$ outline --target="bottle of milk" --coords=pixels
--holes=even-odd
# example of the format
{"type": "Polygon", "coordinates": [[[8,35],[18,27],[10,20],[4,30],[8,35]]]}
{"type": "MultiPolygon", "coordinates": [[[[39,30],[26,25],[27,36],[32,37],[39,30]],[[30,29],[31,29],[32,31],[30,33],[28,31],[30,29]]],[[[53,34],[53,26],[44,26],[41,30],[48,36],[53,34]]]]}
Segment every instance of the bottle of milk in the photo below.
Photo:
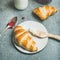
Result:
{"type": "Polygon", "coordinates": [[[23,10],[27,8],[28,4],[28,0],[14,0],[15,9],[16,8],[20,10],[23,10]]]}

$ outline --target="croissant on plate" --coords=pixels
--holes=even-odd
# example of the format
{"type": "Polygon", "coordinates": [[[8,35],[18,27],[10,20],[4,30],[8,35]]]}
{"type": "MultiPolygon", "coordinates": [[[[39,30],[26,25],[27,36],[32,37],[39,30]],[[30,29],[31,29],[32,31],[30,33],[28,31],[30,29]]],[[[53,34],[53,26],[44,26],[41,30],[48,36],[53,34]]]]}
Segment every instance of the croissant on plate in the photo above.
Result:
{"type": "Polygon", "coordinates": [[[25,30],[22,26],[16,26],[14,30],[14,34],[15,42],[16,43],[20,46],[24,48],[29,51],[32,51],[33,52],[38,50],[37,46],[36,48],[36,43],[33,39],[30,33],[25,30]]]}
{"type": "Polygon", "coordinates": [[[57,12],[57,8],[56,7],[45,5],[47,6],[39,7],[35,8],[33,11],[41,20],[45,20],[46,19],[50,16],[56,13],[57,12]]]}

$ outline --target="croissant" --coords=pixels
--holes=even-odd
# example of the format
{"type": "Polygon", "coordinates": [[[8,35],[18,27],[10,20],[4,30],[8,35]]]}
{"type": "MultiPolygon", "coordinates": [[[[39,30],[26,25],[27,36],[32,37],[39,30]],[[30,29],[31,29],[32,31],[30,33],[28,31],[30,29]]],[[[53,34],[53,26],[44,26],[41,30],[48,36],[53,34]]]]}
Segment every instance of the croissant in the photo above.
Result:
{"type": "Polygon", "coordinates": [[[29,51],[32,51],[33,52],[38,50],[37,46],[36,48],[36,43],[33,39],[30,33],[25,30],[22,26],[16,26],[14,30],[14,34],[15,42],[16,43],[20,46],[24,48],[29,51]]]}
{"type": "Polygon", "coordinates": [[[56,7],[45,5],[47,6],[39,7],[35,8],[33,11],[41,20],[45,20],[46,19],[50,16],[56,13],[57,11],[56,7]]]}

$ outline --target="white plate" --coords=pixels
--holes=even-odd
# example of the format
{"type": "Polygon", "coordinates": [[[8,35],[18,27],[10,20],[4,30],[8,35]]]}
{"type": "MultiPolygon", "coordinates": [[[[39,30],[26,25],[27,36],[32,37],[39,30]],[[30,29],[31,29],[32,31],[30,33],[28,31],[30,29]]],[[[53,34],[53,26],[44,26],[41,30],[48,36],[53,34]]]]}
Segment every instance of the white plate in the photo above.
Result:
{"type": "MultiPolygon", "coordinates": [[[[45,38],[41,39],[33,36],[33,38],[36,42],[37,43],[38,51],[34,52],[30,52],[26,50],[25,50],[22,48],[18,46],[14,43],[15,47],[20,51],[24,53],[26,53],[30,54],[35,53],[40,51],[47,45],[48,39],[49,38],[45,38]]],[[[36,29],[40,29],[42,31],[47,32],[46,28],[40,23],[39,22],[31,21],[26,21],[18,25],[21,26],[23,26],[27,31],[29,28],[36,29]]],[[[14,40],[14,39],[13,38],[13,40],[14,40]]]]}

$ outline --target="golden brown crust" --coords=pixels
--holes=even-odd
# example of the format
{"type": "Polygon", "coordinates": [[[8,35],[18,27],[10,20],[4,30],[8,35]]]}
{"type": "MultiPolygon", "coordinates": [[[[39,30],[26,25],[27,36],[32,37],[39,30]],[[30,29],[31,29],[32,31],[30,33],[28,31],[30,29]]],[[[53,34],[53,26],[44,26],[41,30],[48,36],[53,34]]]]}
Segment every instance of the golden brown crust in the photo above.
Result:
{"type": "Polygon", "coordinates": [[[14,32],[18,30],[24,28],[21,26],[17,26],[14,28],[14,32]]]}
{"type": "Polygon", "coordinates": [[[15,34],[17,34],[21,33],[25,31],[24,29],[20,29],[16,31],[15,30],[15,34]]]}
{"type": "Polygon", "coordinates": [[[25,28],[24,30],[22,26],[16,26],[14,32],[15,42],[20,46],[21,46],[30,51],[37,51],[37,47],[35,46],[36,44],[37,43],[33,40],[31,35],[29,35],[31,34],[26,31],[25,32],[25,28]],[[32,46],[32,47],[31,48],[31,46],[32,46]]]}
{"type": "Polygon", "coordinates": [[[42,19],[43,18],[41,10],[39,9],[40,7],[39,8],[35,8],[33,11],[34,13],[42,19]]]}
{"type": "Polygon", "coordinates": [[[17,37],[16,38],[16,39],[19,43],[22,39],[27,33],[28,32],[24,32],[24,33],[20,35],[17,37]]]}
{"type": "Polygon", "coordinates": [[[43,20],[56,13],[57,11],[57,9],[55,7],[46,5],[47,6],[39,7],[36,8],[32,11],[38,16],[39,16],[40,19],[43,20]]]}

